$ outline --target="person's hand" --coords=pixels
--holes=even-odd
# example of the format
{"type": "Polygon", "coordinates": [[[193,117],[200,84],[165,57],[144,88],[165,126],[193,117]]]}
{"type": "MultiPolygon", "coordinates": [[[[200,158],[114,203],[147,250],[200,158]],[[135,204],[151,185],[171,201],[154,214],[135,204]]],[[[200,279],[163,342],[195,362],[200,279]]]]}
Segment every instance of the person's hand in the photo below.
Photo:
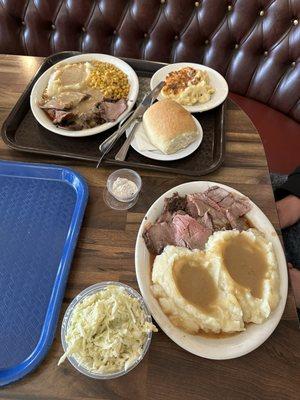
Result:
{"type": "Polygon", "coordinates": [[[288,195],[288,196],[281,200],[277,202],[276,203],[277,210],[279,219],[280,225],[282,229],[290,226],[296,223],[300,218],[300,198],[297,197],[293,195],[288,195]]]}
{"type": "Polygon", "coordinates": [[[289,269],[289,273],[293,290],[294,295],[297,309],[298,308],[300,308],[300,270],[295,268],[289,263],[288,265],[289,269]]]}

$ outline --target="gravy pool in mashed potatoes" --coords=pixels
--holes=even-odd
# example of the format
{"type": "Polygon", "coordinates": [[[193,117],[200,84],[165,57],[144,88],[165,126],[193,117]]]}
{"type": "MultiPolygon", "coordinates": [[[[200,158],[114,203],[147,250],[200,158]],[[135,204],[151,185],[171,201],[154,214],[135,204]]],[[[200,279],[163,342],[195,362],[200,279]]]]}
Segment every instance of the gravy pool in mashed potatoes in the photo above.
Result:
{"type": "Polygon", "coordinates": [[[174,325],[191,334],[205,333],[218,333],[222,332],[231,333],[245,330],[245,323],[253,322],[258,324],[263,322],[277,306],[279,299],[279,280],[278,269],[272,246],[259,231],[251,228],[247,231],[223,231],[215,232],[210,238],[206,245],[205,251],[193,250],[172,246],[167,246],[162,254],[156,257],[153,265],[152,278],[152,290],[154,295],[158,300],[163,311],[169,318],[174,325]]]}

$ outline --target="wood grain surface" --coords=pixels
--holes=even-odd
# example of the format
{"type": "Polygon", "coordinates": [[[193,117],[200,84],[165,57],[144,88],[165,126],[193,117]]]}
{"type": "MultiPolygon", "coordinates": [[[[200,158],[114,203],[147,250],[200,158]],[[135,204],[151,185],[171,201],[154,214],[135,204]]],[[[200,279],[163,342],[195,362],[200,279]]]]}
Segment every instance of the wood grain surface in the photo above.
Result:
{"type": "MultiPolygon", "coordinates": [[[[300,335],[293,295],[290,289],[286,307],[282,320],[273,334],[260,348],[245,356],[234,360],[220,361],[207,360],[188,353],[176,345],[161,331],[154,335],[150,349],[142,363],[126,376],[114,380],[100,381],[89,379],[78,373],[68,362],[57,368],[57,362],[62,353],[60,338],[61,318],[68,304],[80,291],[92,284],[106,280],[118,280],[137,288],[134,267],[134,248],[137,230],[145,212],[157,197],[174,186],[192,180],[183,176],[139,171],[143,181],[142,193],[136,206],[128,212],[113,211],[105,205],[102,195],[108,176],[112,169],[104,168],[97,170],[88,164],[44,157],[11,151],[0,140],[0,158],[10,160],[55,163],[72,167],[84,176],[89,186],[90,195],[86,213],[74,258],[54,342],[48,354],[37,370],[20,381],[0,389],[0,399],[72,400],[105,399],[155,399],[168,400],[211,399],[215,400],[232,399],[300,399],[300,335]]],[[[265,154],[259,135],[246,114],[230,101],[228,112],[226,135],[226,156],[224,166],[204,179],[229,184],[251,198],[265,213],[278,230],[278,222],[265,154]]],[[[41,62],[42,58],[2,55],[0,59],[0,115],[1,125],[41,62]]]]}

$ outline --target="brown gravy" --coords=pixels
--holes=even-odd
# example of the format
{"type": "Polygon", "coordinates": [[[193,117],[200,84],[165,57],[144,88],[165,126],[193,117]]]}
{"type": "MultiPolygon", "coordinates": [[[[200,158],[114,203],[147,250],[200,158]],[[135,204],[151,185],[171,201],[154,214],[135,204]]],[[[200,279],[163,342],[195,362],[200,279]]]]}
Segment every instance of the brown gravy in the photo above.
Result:
{"type": "Polygon", "coordinates": [[[231,239],[224,245],[223,256],[225,265],[231,277],[240,285],[250,289],[254,297],[261,298],[262,294],[262,285],[268,268],[267,263],[266,256],[262,248],[256,244],[250,241],[247,237],[241,235],[231,239]]]}
{"type": "Polygon", "coordinates": [[[211,312],[213,308],[213,305],[218,295],[217,288],[212,278],[205,268],[202,267],[200,263],[187,258],[176,262],[173,267],[173,276],[176,286],[180,293],[187,301],[205,312],[211,312]]]}

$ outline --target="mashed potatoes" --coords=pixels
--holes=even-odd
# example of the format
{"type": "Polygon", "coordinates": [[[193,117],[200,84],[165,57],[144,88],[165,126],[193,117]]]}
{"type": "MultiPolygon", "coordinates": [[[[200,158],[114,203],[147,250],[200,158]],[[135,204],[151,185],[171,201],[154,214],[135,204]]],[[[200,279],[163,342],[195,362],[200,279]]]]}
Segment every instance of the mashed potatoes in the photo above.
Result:
{"type": "Polygon", "coordinates": [[[235,296],[231,294],[227,286],[226,274],[218,264],[214,266],[210,264],[204,252],[197,250],[192,251],[187,249],[173,246],[167,246],[162,254],[156,257],[153,267],[152,278],[153,284],[152,289],[155,296],[158,300],[165,314],[167,314],[174,325],[183,329],[189,333],[195,334],[202,330],[206,332],[227,332],[240,331],[244,329],[244,323],[242,317],[242,312],[235,296]]]}
{"type": "Polygon", "coordinates": [[[277,264],[272,244],[266,240],[260,232],[254,229],[250,229],[242,232],[234,231],[215,232],[210,238],[206,246],[207,255],[212,261],[214,265],[219,265],[226,272],[228,285],[231,291],[237,299],[241,307],[243,314],[243,318],[245,322],[262,323],[276,307],[279,301],[279,277],[277,264]]]}
{"type": "Polygon", "coordinates": [[[55,68],[50,76],[47,87],[45,91],[45,95],[49,98],[56,96],[63,92],[70,91],[79,91],[87,87],[87,81],[90,74],[93,69],[92,63],[88,62],[78,63],[68,64],[55,68]]]}
{"type": "Polygon", "coordinates": [[[197,70],[190,67],[186,67],[176,71],[170,72],[166,77],[164,86],[161,92],[162,97],[173,100],[183,105],[188,105],[200,104],[208,102],[215,91],[210,82],[209,77],[206,71],[197,70]]]}
{"type": "Polygon", "coordinates": [[[279,281],[278,270],[272,246],[258,231],[251,229],[243,232],[233,231],[222,231],[214,233],[207,243],[205,252],[171,246],[167,246],[162,254],[156,257],[152,270],[153,294],[158,300],[164,312],[170,319],[173,324],[192,334],[196,334],[200,331],[217,333],[222,332],[237,332],[245,329],[245,322],[262,323],[277,305],[279,300],[279,281]]]}

